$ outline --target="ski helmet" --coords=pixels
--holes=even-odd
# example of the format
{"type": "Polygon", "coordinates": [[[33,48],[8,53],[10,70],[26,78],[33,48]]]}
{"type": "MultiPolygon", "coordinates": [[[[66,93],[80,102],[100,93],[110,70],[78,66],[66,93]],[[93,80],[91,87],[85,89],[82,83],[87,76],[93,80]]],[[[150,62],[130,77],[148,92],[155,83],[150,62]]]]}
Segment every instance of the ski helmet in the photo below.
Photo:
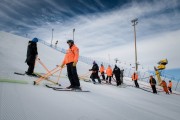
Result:
{"type": "Polygon", "coordinates": [[[70,39],[71,40],[67,40],[67,43],[71,43],[74,44],[74,41],[70,39]]]}

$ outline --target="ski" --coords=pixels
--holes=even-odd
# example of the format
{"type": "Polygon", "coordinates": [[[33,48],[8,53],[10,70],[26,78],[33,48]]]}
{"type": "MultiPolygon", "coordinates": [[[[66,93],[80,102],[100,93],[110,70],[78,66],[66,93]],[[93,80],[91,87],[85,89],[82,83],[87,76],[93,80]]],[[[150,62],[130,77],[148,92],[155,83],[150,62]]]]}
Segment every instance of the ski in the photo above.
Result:
{"type": "Polygon", "coordinates": [[[147,92],[154,93],[152,91],[142,88],[139,87],[139,89],[140,89],[147,92]]]}
{"type": "Polygon", "coordinates": [[[56,86],[52,85],[54,86],[46,84],[45,86],[48,88],[57,89],[63,89],[60,84],[56,84],[56,86]]]}
{"type": "Polygon", "coordinates": [[[33,75],[29,75],[25,73],[22,73],[14,72],[14,74],[20,75],[24,75],[22,76],[27,75],[31,77],[38,77],[38,78],[42,76],[34,74],[33,75]]]}
{"type": "Polygon", "coordinates": [[[25,75],[27,74],[23,73],[14,72],[14,74],[21,75],[25,75]]]}
{"type": "Polygon", "coordinates": [[[122,88],[126,88],[128,86],[126,84],[122,84],[116,87],[122,88]]]}
{"type": "MultiPolygon", "coordinates": [[[[42,75],[34,73],[33,75],[29,75],[25,73],[14,72],[14,74],[19,75],[25,76],[26,75],[30,77],[34,77],[38,78],[42,77],[42,75]]],[[[48,79],[50,78],[46,78],[46,80],[48,79]]]]}
{"type": "Polygon", "coordinates": [[[61,89],[54,89],[52,90],[59,91],[63,91],[76,92],[91,92],[87,90],[76,90],[63,88],[61,89]]]}

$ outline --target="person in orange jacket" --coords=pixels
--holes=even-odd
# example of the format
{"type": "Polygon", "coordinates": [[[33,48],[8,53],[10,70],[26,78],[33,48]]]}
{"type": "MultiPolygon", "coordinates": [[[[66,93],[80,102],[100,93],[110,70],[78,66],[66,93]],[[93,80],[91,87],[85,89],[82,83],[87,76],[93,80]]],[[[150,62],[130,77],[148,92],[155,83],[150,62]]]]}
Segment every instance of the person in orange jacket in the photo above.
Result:
{"type": "Polygon", "coordinates": [[[111,84],[111,78],[113,74],[113,72],[110,65],[108,65],[108,68],[106,70],[107,77],[106,78],[106,83],[108,83],[108,77],[109,79],[109,84],[111,84]]]}
{"type": "Polygon", "coordinates": [[[70,86],[66,87],[68,89],[81,89],[79,79],[77,73],[76,65],[78,61],[79,55],[79,48],[75,45],[73,40],[68,40],[67,43],[69,45],[69,49],[66,52],[66,54],[62,63],[61,68],[63,68],[65,64],[67,66],[67,70],[68,78],[70,82],[70,86]]]}
{"type": "Polygon", "coordinates": [[[172,87],[172,83],[170,79],[168,86],[168,88],[171,94],[172,94],[172,89],[171,91],[172,87]]]}
{"type": "Polygon", "coordinates": [[[168,87],[167,89],[167,84],[163,79],[162,82],[161,81],[160,86],[162,86],[164,90],[165,93],[166,91],[166,94],[169,94],[168,87]]]}
{"type": "Polygon", "coordinates": [[[136,87],[139,88],[138,79],[138,75],[135,71],[133,75],[132,74],[132,79],[134,82],[136,87]]]}
{"type": "Polygon", "coordinates": [[[104,81],[105,79],[104,71],[105,69],[103,65],[103,64],[101,64],[100,71],[101,75],[103,79],[104,81]]]}

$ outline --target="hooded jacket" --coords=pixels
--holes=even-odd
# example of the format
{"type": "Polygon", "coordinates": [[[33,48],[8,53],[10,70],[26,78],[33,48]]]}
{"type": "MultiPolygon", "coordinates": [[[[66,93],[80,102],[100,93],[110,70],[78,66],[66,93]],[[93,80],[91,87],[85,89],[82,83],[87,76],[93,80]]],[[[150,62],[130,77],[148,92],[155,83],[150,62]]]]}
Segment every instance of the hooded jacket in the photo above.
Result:
{"type": "Polygon", "coordinates": [[[34,63],[37,55],[38,55],[37,49],[37,45],[36,42],[30,41],[29,41],[27,49],[26,62],[29,63],[34,63]]]}
{"type": "Polygon", "coordinates": [[[113,74],[115,74],[115,76],[120,76],[121,72],[119,67],[115,66],[115,68],[113,70],[113,74]]]}
{"type": "Polygon", "coordinates": [[[95,63],[93,63],[92,69],[90,69],[88,70],[93,72],[92,73],[90,77],[90,78],[95,79],[95,78],[99,78],[98,74],[99,68],[99,66],[95,63]]]}

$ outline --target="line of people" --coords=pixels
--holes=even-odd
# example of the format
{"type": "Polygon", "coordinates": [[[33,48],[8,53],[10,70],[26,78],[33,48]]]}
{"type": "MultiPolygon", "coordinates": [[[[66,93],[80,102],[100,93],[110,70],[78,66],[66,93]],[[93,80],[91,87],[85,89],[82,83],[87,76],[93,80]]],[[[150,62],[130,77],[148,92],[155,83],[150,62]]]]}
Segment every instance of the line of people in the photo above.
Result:
{"type": "MultiPolygon", "coordinates": [[[[168,87],[166,82],[167,81],[163,80],[162,81],[160,84],[160,86],[162,86],[165,93],[167,94],[171,93],[172,95],[172,89],[171,91],[172,87],[172,82],[170,79],[169,82],[168,87]]],[[[151,87],[154,94],[157,94],[156,86],[156,82],[155,78],[151,75],[149,79],[149,82],[151,87]]],[[[138,76],[137,72],[134,72],[132,76],[132,81],[134,81],[135,87],[139,88],[138,80],[138,76]]]]}
{"type": "Polygon", "coordinates": [[[101,80],[100,78],[101,76],[103,81],[106,81],[107,84],[111,84],[111,81],[113,78],[116,82],[117,86],[121,85],[123,82],[123,71],[125,70],[120,70],[120,69],[116,64],[113,70],[112,69],[110,65],[108,67],[105,71],[105,69],[102,63],[100,68],[100,70],[98,65],[94,60],[92,68],[88,70],[93,72],[92,73],[90,76],[90,79],[91,77],[93,83],[96,84],[96,81],[95,80],[96,78],[101,85],[101,80]],[[105,77],[105,73],[107,74],[106,79],[105,77]],[[100,72],[100,76],[99,77],[98,72],[100,72]],[[115,80],[113,77],[114,74],[115,78],[115,80]]]}
{"type": "MultiPolygon", "coordinates": [[[[172,83],[170,79],[167,87],[167,84],[165,80],[161,80],[163,81],[160,83],[160,86],[162,86],[165,93],[167,94],[171,93],[172,95],[172,89],[171,91],[172,87],[172,83]]],[[[153,93],[157,94],[156,86],[156,82],[155,78],[151,75],[149,81],[150,84],[152,89],[153,93]]]]}
{"type": "MultiPolygon", "coordinates": [[[[73,40],[67,40],[67,45],[68,43],[69,48],[67,51],[61,66],[62,68],[65,64],[67,66],[67,70],[68,76],[70,82],[70,86],[66,87],[69,89],[70,88],[77,89],[81,89],[79,79],[77,73],[76,65],[78,61],[79,55],[79,48],[75,45],[73,40]]],[[[98,73],[99,71],[101,75],[100,76],[102,76],[102,80],[107,81],[105,82],[111,84],[111,79],[113,79],[116,81],[117,86],[121,85],[123,82],[123,74],[124,70],[120,70],[120,69],[116,64],[113,70],[112,69],[110,65],[108,67],[105,71],[105,69],[102,63],[100,69],[96,62],[94,61],[91,69],[88,70],[93,72],[92,73],[90,77],[95,85],[96,81],[95,80],[96,78],[101,85],[101,80],[99,76],[98,73]],[[106,71],[107,76],[105,79],[105,72],[106,71]],[[115,80],[113,77],[113,75],[115,75],[115,80]]],[[[29,75],[33,75],[34,70],[35,60],[38,54],[37,50],[37,46],[38,38],[33,38],[32,41],[29,41],[27,51],[26,61],[25,61],[28,65],[29,66],[27,71],[26,74],[29,75]]],[[[160,84],[163,88],[166,93],[167,94],[172,93],[172,83],[173,82],[169,81],[168,87],[165,81],[163,80],[160,84]]],[[[157,94],[156,85],[156,80],[152,77],[154,76],[150,76],[149,82],[152,88],[153,92],[153,93],[157,94]]],[[[132,76],[132,80],[134,81],[136,87],[139,88],[138,79],[138,75],[135,71],[132,76]]]]}

